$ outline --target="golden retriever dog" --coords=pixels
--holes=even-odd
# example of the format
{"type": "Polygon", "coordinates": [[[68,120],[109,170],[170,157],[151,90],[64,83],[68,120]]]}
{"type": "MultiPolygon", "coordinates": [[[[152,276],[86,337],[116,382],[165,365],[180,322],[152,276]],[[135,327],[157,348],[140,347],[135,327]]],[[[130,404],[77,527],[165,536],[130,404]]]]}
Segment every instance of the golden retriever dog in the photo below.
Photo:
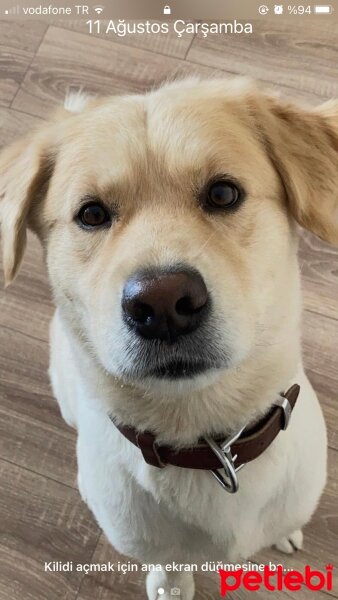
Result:
{"type": "Polygon", "coordinates": [[[0,214],[5,280],[8,285],[16,275],[24,252],[27,226],[41,239],[57,309],[51,327],[51,381],[65,421],[76,428],[79,490],[115,549],[148,565],[161,565],[147,574],[148,600],[168,599],[179,590],[182,600],[192,600],[195,591],[192,573],[167,570],[168,563],[199,564],[206,560],[243,561],[265,546],[275,545],[287,554],[302,546],[302,526],[310,520],[326,481],[326,433],[322,413],[315,394],[303,370],[300,339],[301,302],[297,250],[298,224],[332,244],[338,244],[338,105],[332,102],[315,109],[295,106],[265,92],[247,80],[187,80],[168,84],[148,94],[92,99],[76,95],[41,129],[6,149],[0,157],[0,214]],[[301,389],[287,429],[278,433],[261,454],[238,471],[234,456],[224,450],[224,469],[186,468],[158,460],[163,448],[170,448],[173,456],[186,448],[194,454],[200,441],[215,456],[216,439],[240,436],[244,426],[256,427],[275,410],[286,418],[291,403],[275,404],[294,383],[301,389]],[[134,443],[148,432],[154,437],[150,449],[134,443]]]}

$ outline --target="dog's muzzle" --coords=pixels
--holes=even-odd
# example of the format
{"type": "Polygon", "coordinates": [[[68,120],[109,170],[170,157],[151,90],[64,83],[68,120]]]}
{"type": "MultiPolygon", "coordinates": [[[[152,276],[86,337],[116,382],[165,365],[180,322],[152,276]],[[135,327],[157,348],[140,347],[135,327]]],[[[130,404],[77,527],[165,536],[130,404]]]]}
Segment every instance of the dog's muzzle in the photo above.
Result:
{"type": "Polygon", "coordinates": [[[212,332],[216,329],[211,324],[211,299],[202,275],[196,270],[186,265],[177,264],[166,268],[152,268],[134,273],[125,283],[123,291],[121,304],[123,320],[127,327],[130,337],[129,356],[134,358],[134,365],[129,376],[137,379],[148,377],[159,379],[185,379],[192,378],[211,369],[223,367],[226,362],[215,346],[212,332]]]}

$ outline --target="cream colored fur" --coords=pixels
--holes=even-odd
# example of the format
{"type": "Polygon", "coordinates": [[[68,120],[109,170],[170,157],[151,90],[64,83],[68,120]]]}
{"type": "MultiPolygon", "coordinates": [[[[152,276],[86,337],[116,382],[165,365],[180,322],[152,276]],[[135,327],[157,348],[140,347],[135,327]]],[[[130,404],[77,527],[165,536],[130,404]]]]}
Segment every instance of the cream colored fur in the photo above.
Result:
{"type": "MultiPolygon", "coordinates": [[[[301,527],[308,522],[318,502],[326,477],[326,434],[321,408],[303,369],[300,342],[300,297],[296,221],[330,242],[338,243],[337,161],[338,155],[338,111],[335,103],[316,110],[292,106],[262,92],[245,80],[189,80],[166,85],[151,94],[84,101],[82,96],[65,104],[74,114],[62,110],[51,123],[8,150],[0,158],[0,209],[6,282],[15,276],[24,250],[26,225],[36,231],[43,245],[57,309],[51,327],[51,381],[65,421],[78,430],[77,453],[80,491],[111,543],[124,554],[144,562],[166,564],[170,562],[237,561],[246,559],[262,548],[275,544],[286,553],[302,545],[301,527]],[[209,335],[230,357],[228,365],[187,380],[171,381],[137,376],[137,344],[121,319],[121,294],[125,280],[140,268],[178,263],[187,263],[201,273],[213,298],[213,328],[209,335]],[[193,444],[202,435],[229,433],[267,411],[278,393],[297,381],[302,390],[288,430],[281,433],[267,451],[239,473],[240,490],[233,496],[226,494],[209,473],[167,467],[162,470],[146,465],[139,450],[122,437],[109,418],[155,432],[159,441],[176,445],[193,444]],[[246,201],[232,214],[206,215],[199,205],[196,191],[219,172],[239,179],[246,192],[246,201]],[[93,232],[83,231],[74,220],[83,197],[98,197],[119,214],[110,229],[93,232]]],[[[182,600],[191,600],[195,594],[192,576],[186,574],[176,577],[163,572],[147,577],[148,600],[157,600],[159,586],[165,588],[164,600],[169,600],[171,587],[180,587],[182,600]]]]}

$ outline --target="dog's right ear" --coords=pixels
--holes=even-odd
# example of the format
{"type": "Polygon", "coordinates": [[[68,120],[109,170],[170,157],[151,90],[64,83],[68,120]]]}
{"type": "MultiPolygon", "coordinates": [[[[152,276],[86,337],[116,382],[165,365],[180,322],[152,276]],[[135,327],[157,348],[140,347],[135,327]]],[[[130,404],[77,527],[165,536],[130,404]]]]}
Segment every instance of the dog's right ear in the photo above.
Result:
{"type": "Polygon", "coordinates": [[[0,226],[5,285],[11,283],[17,272],[23,256],[26,242],[26,230],[30,212],[34,204],[40,201],[47,189],[49,180],[52,174],[54,161],[50,146],[49,126],[45,125],[40,131],[6,148],[0,156],[0,226]]]}
{"type": "Polygon", "coordinates": [[[30,219],[30,214],[37,211],[32,210],[42,199],[47,192],[50,179],[53,173],[58,148],[62,141],[63,133],[67,131],[68,121],[76,113],[80,113],[90,104],[95,104],[95,100],[81,91],[67,94],[64,106],[55,112],[51,121],[45,124],[36,132],[6,148],[0,155],[0,235],[2,243],[2,249],[5,285],[11,283],[17,274],[23,255],[26,243],[26,230],[28,225],[34,230],[34,224],[30,219]]]}

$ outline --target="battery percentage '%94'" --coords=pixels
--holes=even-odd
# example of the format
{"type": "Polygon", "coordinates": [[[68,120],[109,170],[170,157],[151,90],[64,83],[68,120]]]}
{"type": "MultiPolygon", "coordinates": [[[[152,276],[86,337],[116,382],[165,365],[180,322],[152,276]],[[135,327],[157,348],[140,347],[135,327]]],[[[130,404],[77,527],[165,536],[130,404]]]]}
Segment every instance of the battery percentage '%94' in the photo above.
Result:
{"type": "Polygon", "coordinates": [[[288,7],[288,11],[289,15],[302,15],[311,14],[312,12],[312,7],[309,5],[289,5],[288,7]]]}

